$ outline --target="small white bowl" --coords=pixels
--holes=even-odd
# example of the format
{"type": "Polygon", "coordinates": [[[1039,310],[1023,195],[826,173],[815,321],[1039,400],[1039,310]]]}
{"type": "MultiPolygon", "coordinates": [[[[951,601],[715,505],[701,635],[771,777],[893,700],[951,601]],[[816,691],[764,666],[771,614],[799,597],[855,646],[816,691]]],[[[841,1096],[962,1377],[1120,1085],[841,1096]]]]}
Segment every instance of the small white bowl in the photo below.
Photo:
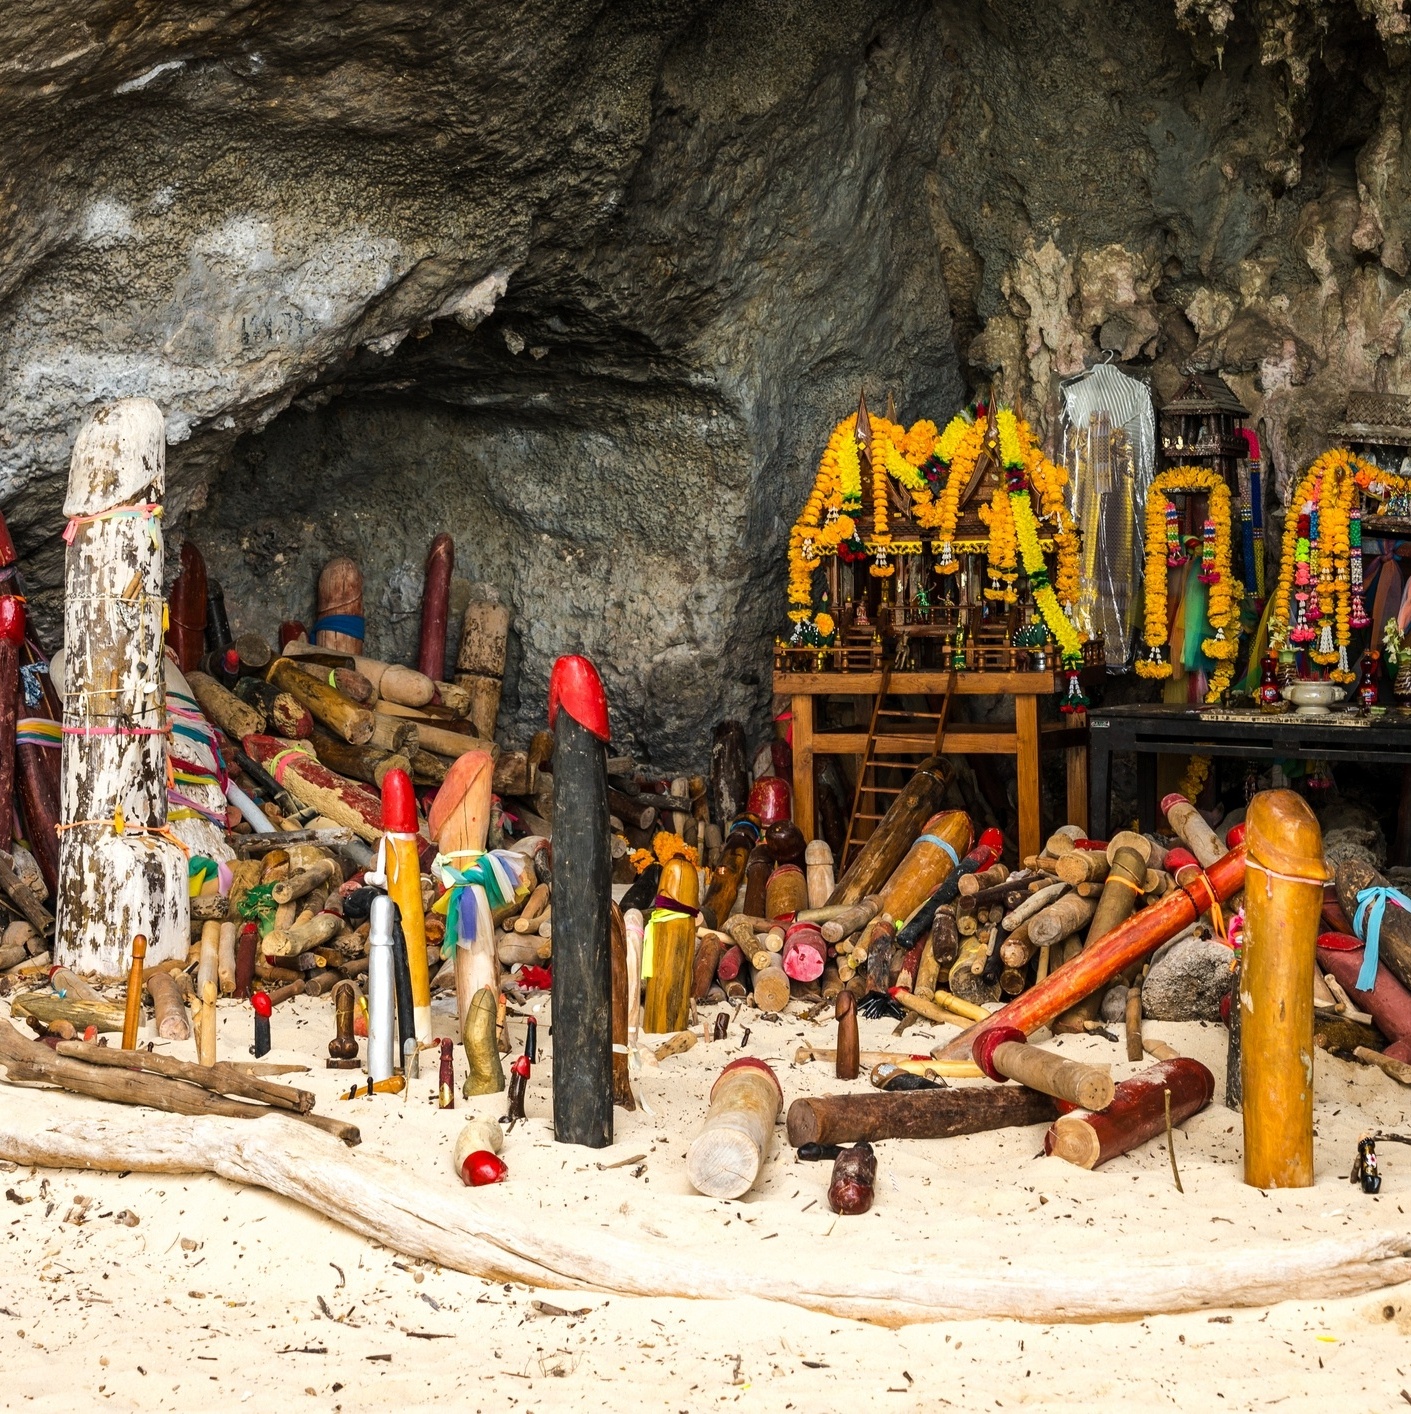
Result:
{"type": "Polygon", "coordinates": [[[1331,704],[1343,700],[1345,691],[1342,685],[1329,681],[1302,681],[1289,684],[1282,689],[1282,696],[1296,707],[1296,715],[1316,716],[1328,715],[1331,704]]]}

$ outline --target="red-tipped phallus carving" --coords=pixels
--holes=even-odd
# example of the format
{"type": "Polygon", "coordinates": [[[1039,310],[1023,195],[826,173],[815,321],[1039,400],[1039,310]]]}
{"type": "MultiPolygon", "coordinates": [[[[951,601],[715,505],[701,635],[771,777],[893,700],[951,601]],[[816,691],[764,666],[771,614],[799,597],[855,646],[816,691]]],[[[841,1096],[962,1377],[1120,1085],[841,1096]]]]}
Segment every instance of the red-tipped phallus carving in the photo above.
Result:
{"type": "Polygon", "coordinates": [[[388,833],[415,834],[417,827],[416,800],[412,781],[406,772],[397,767],[386,773],[382,783],[381,796],[384,828],[388,833]]]}
{"type": "Polygon", "coordinates": [[[263,991],[256,991],[251,998],[251,1004],[256,1014],[262,1017],[269,1018],[272,1014],[272,1003],[268,994],[263,991]]]}
{"type": "Polygon", "coordinates": [[[552,671],[549,688],[548,721],[552,730],[560,707],[594,736],[605,743],[611,741],[607,700],[598,672],[590,660],[580,655],[567,655],[557,660],[552,671]]]}

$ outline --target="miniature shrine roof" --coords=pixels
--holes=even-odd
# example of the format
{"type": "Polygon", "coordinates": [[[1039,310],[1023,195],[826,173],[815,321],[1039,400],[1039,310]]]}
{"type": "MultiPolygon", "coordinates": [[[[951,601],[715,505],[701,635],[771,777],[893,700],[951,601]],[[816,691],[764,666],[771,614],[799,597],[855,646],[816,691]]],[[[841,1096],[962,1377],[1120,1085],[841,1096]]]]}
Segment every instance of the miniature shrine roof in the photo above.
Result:
{"type": "Polygon", "coordinates": [[[1332,428],[1334,435],[1343,441],[1411,446],[1411,396],[1366,391],[1349,392],[1344,419],[1332,428]]]}
{"type": "Polygon", "coordinates": [[[1250,415],[1228,384],[1218,374],[1198,371],[1190,373],[1174,398],[1161,409],[1162,415],[1199,415],[1215,413],[1244,418],[1250,415]]]}

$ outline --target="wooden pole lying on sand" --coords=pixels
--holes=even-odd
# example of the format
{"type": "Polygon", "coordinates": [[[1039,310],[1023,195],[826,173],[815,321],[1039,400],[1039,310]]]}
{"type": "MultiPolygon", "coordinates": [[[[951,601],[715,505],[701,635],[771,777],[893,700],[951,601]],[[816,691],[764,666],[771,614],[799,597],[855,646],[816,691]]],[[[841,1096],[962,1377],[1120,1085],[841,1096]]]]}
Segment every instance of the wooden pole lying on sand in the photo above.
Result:
{"type": "Polygon", "coordinates": [[[1215,903],[1229,898],[1245,884],[1245,850],[1240,844],[1194,880],[1124,922],[1072,960],[982,1022],[948,1043],[941,1054],[944,1059],[968,1058],[981,1030],[1007,1025],[1028,1034],[1049,1023],[1063,1011],[1193,923],[1215,903]]]}
{"type": "MultiPolygon", "coordinates": [[[[552,991],[554,1027],[553,1108],[556,1141],[605,1148],[613,1139],[613,1044],[610,833],[608,821],[606,755],[610,734],[607,702],[598,673],[588,658],[567,655],[556,662],[550,680],[548,719],[554,732],[553,908],[554,956],[552,991]]],[[[689,992],[689,953],[682,969],[689,992]]]]}
{"type": "Polygon", "coordinates": [[[911,1091],[832,1095],[794,1100],[787,1115],[788,1142],[796,1147],[806,1143],[850,1143],[862,1139],[874,1141],[890,1138],[942,1138],[1051,1121],[1059,1112],[1053,1097],[1020,1086],[985,1086],[911,1091]]]}
{"type": "Polygon", "coordinates": [[[1102,1110],[1110,1103],[1114,1092],[1114,1084],[1108,1069],[1066,1059],[1053,1052],[1026,1043],[1023,1033],[1016,1028],[992,1027],[981,1032],[973,1043],[974,1062],[994,1081],[1012,1079],[1031,1088],[1089,1110],[1102,1110]]]}
{"type": "Polygon", "coordinates": [[[771,1148],[776,1119],[782,1104],[782,1091],[772,1069],[764,1062],[749,1056],[728,1063],[712,1087],[709,1110],[700,1131],[689,1146],[686,1163],[688,1178],[697,1191],[716,1199],[741,1198],[754,1184],[771,1148]]]}
{"type": "Polygon", "coordinates": [[[1089,1170],[1144,1143],[1165,1131],[1167,1120],[1166,1095],[1170,1094],[1170,1125],[1178,1125],[1208,1106],[1215,1090],[1211,1071],[1194,1059],[1179,1057],[1166,1060],[1119,1083],[1107,1108],[1098,1114],[1081,1108],[1059,1118],[1045,1136],[1044,1152],[1089,1170]]]}
{"type": "Polygon", "coordinates": [[[1324,863],[1321,832],[1310,805],[1290,790],[1260,792],[1250,803],[1246,820],[1247,871],[1241,984],[1239,990],[1245,1183],[1260,1189],[1313,1185],[1313,1014],[1311,981],[1327,871],[1324,863]]]}
{"type": "Polygon", "coordinates": [[[165,423],[155,402],[125,399],[102,410],[79,432],[74,448],[64,513],[70,517],[65,564],[65,671],[62,773],[62,831],[54,960],[81,973],[121,976],[128,943],[139,932],[147,936],[149,964],[185,957],[190,939],[186,851],[164,834],[167,819],[162,574],[162,551],[158,517],[164,486],[165,423]]]}

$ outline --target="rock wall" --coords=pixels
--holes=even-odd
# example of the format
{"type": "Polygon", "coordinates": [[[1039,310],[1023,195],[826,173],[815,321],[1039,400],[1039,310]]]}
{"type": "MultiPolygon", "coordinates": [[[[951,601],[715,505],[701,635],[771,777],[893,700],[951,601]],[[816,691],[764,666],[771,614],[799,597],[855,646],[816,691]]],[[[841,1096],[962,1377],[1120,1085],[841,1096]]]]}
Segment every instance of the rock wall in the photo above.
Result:
{"type": "Polygon", "coordinates": [[[414,639],[421,559],[436,530],[456,535],[459,573],[500,584],[516,614],[503,733],[519,737],[539,722],[552,657],[582,649],[603,666],[621,740],[667,766],[697,760],[712,721],[726,712],[766,720],[770,639],[783,622],[783,543],[825,437],[864,384],[876,403],[892,391],[903,417],[940,416],[992,382],[1046,420],[1057,380],[1111,347],[1169,393],[1185,363],[1222,368],[1259,416],[1282,480],[1323,445],[1349,386],[1408,390],[1406,196],[1411,167],[1405,19],[1395,0],[1263,0],[1237,9],[1218,0],[990,0],[734,0],[720,5],[528,0],[505,6],[326,6],[310,0],[88,5],[21,0],[0,35],[8,79],[0,97],[0,491],[28,564],[40,619],[56,623],[58,509],[71,439],[89,408],[120,394],[149,393],[169,413],[170,528],[199,542],[245,627],[309,615],[317,566],[342,551],[365,565],[371,650],[406,657],[414,639]]]}

